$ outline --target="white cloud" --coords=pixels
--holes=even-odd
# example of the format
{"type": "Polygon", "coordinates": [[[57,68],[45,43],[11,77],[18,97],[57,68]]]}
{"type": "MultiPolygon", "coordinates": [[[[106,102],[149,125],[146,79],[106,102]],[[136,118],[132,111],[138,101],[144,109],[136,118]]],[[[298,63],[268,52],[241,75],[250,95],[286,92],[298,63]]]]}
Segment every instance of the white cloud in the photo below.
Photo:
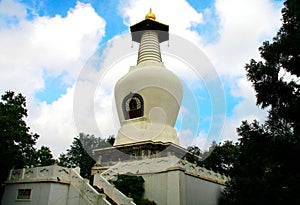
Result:
{"type": "Polygon", "coordinates": [[[13,16],[17,19],[10,25],[2,24],[0,32],[0,68],[1,72],[0,81],[0,92],[3,93],[7,90],[13,90],[16,92],[20,92],[27,97],[27,105],[29,112],[28,124],[32,132],[36,132],[41,136],[37,144],[49,146],[56,156],[66,149],[70,145],[72,138],[78,134],[76,127],[73,121],[73,98],[74,86],[72,86],[81,69],[87,60],[97,49],[98,45],[105,33],[105,26],[106,22],[97,14],[90,4],[85,4],[78,2],[75,7],[70,9],[65,17],[58,15],[53,17],[41,16],[37,16],[30,20],[26,19],[26,7],[22,4],[12,1],[0,1],[0,16],[13,16]],[[65,83],[70,86],[66,91],[66,93],[50,104],[40,101],[34,97],[36,92],[44,89],[45,85],[45,73],[51,77],[56,77],[63,74],[65,83]]]}
{"type": "Polygon", "coordinates": [[[185,147],[192,146],[192,144],[194,137],[194,132],[193,134],[192,130],[188,129],[183,129],[179,131],[176,131],[179,133],[177,133],[179,138],[180,144],[181,146],[185,147]]]}
{"type": "Polygon", "coordinates": [[[180,139],[180,145],[184,147],[195,146],[199,147],[202,151],[207,150],[208,150],[211,145],[212,141],[207,138],[207,133],[204,131],[203,130],[199,132],[199,134],[195,136],[195,132],[194,134],[190,129],[184,129],[186,130],[181,130],[178,134],[178,135],[180,139]]]}
{"type": "Polygon", "coordinates": [[[218,32],[220,37],[214,44],[208,45],[205,49],[220,75],[228,75],[233,77],[241,75],[244,75],[244,65],[252,58],[258,58],[258,48],[262,43],[262,41],[269,39],[275,35],[280,25],[280,6],[269,0],[246,0],[242,1],[236,0],[217,0],[215,4],[216,9],[216,13],[219,17],[220,23],[218,32]]]}
{"type": "Polygon", "coordinates": [[[68,88],[66,94],[62,95],[59,99],[50,104],[43,102],[36,102],[35,108],[31,108],[29,115],[28,123],[31,128],[32,132],[37,132],[40,136],[37,144],[38,146],[42,145],[49,146],[52,152],[56,157],[67,149],[71,143],[74,137],[78,135],[76,127],[73,120],[73,96],[74,88],[68,88]]]}
{"type": "MultiPolygon", "coordinates": [[[[0,3],[0,17],[13,18],[15,17],[17,19],[22,19],[26,17],[26,6],[23,4],[17,2],[13,0],[2,0],[0,3]]],[[[1,19],[0,22],[1,24],[1,19]]],[[[3,21],[2,23],[4,23],[3,21]]]]}
{"type": "Polygon", "coordinates": [[[66,80],[75,78],[88,57],[94,53],[100,40],[104,34],[105,22],[102,18],[98,16],[92,7],[88,4],[77,3],[76,7],[69,10],[68,15],[64,18],[58,15],[52,18],[48,17],[36,17],[31,21],[21,18],[18,24],[11,27],[2,28],[0,32],[0,67],[2,71],[0,84],[1,92],[8,89],[17,90],[27,95],[35,92],[44,88],[43,72],[46,72],[54,77],[63,73],[67,74],[66,80]]]}
{"type": "Polygon", "coordinates": [[[255,119],[261,122],[264,122],[266,115],[267,117],[267,112],[266,110],[262,110],[258,107],[256,106],[256,102],[255,93],[251,83],[245,78],[239,78],[241,79],[237,79],[232,87],[236,87],[236,88],[232,90],[232,95],[238,97],[242,99],[233,109],[233,111],[232,116],[226,119],[225,123],[224,124],[223,132],[221,138],[222,141],[227,140],[237,140],[238,136],[236,130],[241,124],[241,122],[247,120],[248,122],[252,122],[255,119]]]}
{"type": "Polygon", "coordinates": [[[213,63],[217,71],[222,78],[224,84],[229,84],[229,88],[232,96],[241,99],[237,105],[231,109],[233,109],[232,115],[226,119],[221,137],[222,140],[230,139],[237,140],[237,134],[236,129],[241,125],[241,121],[246,120],[251,121],[254,119],[264,121],[266,115],[266,111],[259,109],[256,105],[255,93],[250,82],[248,82],[245,76],[245,64],[249,62],[251,58],[258,59],[259,55],[258,47],[262,45],[262,41],[270,39],[275,36],[281,24],[280,19],[281,3],[277,4],[270,0],[247,0],[243,1],[235,0],[217,0],[215,3],[216,14],[219,18],[219,28],[218,30],[219,38],[212,44],[205,45],[204,49],[213,63]]]}

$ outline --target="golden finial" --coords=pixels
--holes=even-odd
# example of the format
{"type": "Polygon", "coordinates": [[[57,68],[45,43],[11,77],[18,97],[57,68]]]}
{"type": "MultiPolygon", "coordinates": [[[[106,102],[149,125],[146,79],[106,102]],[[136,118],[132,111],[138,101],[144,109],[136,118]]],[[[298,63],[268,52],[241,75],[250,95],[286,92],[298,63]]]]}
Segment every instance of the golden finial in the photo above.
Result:
{"type": "Polygon", "coordinates": [[[156,17],[155,16],[152,12],[152,8],[150,8],[150,12],[145,16],[145,20],[146,19],[154,20],[155,22],[156,17]]]}

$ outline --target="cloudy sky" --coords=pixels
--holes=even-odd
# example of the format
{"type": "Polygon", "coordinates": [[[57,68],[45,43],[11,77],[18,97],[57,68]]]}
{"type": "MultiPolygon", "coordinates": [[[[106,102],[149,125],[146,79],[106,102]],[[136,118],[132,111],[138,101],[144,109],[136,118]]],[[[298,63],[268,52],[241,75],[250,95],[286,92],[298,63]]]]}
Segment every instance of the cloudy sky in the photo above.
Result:
{"type": "Polygon", "coordinates": [[[112,0],[108,1],[94,0],[89,1],[61,0],[0,0],[0,94],[10,89],[26,96],[29,115],[26,121],[32,132],[39,133],[38,146],[45,145],[50,147],[56,157],[67,149],[76,135],[80,132],[105,137],[118,132],[119,124],[114,105],[113,88],[116,80],[126,73],[131,65],[135,65],[137,56],[136,51],[138,46],[130,40],[129,26],[143,20],[151,7],[158,21],[170,25],[170,43],[161,46],[164,64],[182,79],[185,92],[176,127],[183,147],[193,144],[205,148],[214,140],[221,141],[228,139],[237,140],[236,128],[240,125],[242,120],[264,119],[266,112],[255,106],[255,94],[250,83],[246,80],[244,66],[251,58],[259,59],[258,47],[266,40],[272,40],[281,24],[281,9],[284,1],[274,0],[136,0],[112,0]],[[182,56],[177,56],[176,41],[171,39],[178,39],[182,43],[190,43],[196,52],[189,51],[183,52],[182,56]],[[192,54],[196,54],[202,58],[200,68],[187,61],[192,54]],[[210,74],[205,75],[204,66],[208,68],[210,74]]]}

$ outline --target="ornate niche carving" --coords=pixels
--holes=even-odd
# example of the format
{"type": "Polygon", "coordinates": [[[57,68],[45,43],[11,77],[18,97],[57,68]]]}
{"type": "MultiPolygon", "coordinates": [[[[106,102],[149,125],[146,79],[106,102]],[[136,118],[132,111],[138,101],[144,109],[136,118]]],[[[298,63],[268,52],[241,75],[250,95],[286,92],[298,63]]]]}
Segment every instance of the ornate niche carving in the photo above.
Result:
{"type": "Polygon", "coordinates": [[[132,119],[140,117],[142,117],[144,113],[144,104],[142,96],[136,93],[131,93],[128,95],[123,99],[122,106],[123,111],[125,120],[132,119]]]}

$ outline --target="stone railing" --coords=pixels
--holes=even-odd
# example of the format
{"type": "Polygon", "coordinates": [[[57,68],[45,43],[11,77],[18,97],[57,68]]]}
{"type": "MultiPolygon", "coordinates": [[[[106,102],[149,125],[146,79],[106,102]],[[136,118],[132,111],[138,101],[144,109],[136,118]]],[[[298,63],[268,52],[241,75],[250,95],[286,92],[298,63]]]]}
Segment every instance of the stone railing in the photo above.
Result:
{"type": "Polygon", "coordinates": [[[177,164],[177,166],[184,170],[186,174],[192,175],[198,177],[211,181],[221,184],[225,185],[226,183],[226,182],[230,180],[230,178],[224,175],[222,175],[211,170],[209,170],[205,168],[197,166],[185,160],[180,160],[177,164]]]}
{"type": "Polygon", "coordinates": [[[12,169],[7,180],[7,183],[22,182],[33,182],[46,181],[50,181],[70,184],[70,177],[71,169],[58,166],[59,165],[51,165],[53,166],[36,167],[30,168],[16,169],[12,169]]]}
{"type": "Polygon", "coordinates": [[[88,180],[87,179],[83,179],[80,175],[79,172],[74,171],[76,170],[71,169],[70,177],[71,181],[71,185],[72,185],[76,188],[82,193],[84,194],[83,196],[87,199],[93,204],[102,205],[111,205],[106,199],[106,198],[105,194],[100,194],[90,185],[88,180]]]}
{"type": "Polygon", "coordinates": [[[81,169],[77,168],[74,169],[62,167],[57,165],[51,165],[53,166],[38,167],[30,168],[16,169],[12,169],[6,182],[7,183],[33,182],[52,182],[68,184],[74,187],[87,202],[89,204],[100,205],[110,205],[110,203],[106,200],[106,196],[103,194],[99,194],[89,183],[89,181],[81,177],[79,173],[81,169]]]}
{"type": "Polygon", "coordinates": [[[117,169],[113,167],[113,166],[107,170],[100,175],[105,178],[107,181],[111,181],[111,180],[113,181],[117,180],[117,176],[122,173],[118,172],[119,169],[115,170],[117,169]]]}
{"type": "Polygon", "coordinates": [[[101,174],[107,180],[114,180],[117,174],[136,173],[143,174],[159,172],[171,170],[175,170],[179,169],[185,172],[186,174],[224,185],[231,179],[224,175],[222,175],[211,170],[207,170],[206,168],[200,167],[195,164],[191,163],[186,160],[177,158],[176,156],[168,156],[170,157],[152,158],[143,160],[139,160],[128,162],[121,162],[111,167],[106,171],[101,174]]]}
{"type": "MultiPolygon", "coordinates": [[[[103,174],[105,175],[106,171],[101,174],[95,174],[94,177],[94,186],[96,186],[100,189],[109,197],[116,203],[119,205],[135,205],[135,204],[132,199],[128,197],[118,190],[113,184],[109,183],[103,175],[103,174]]],[[[111,176],[110,173],[109,175],[111,176]]],[[[107,174],[106,176],[108,176],[107,174]]]]}

